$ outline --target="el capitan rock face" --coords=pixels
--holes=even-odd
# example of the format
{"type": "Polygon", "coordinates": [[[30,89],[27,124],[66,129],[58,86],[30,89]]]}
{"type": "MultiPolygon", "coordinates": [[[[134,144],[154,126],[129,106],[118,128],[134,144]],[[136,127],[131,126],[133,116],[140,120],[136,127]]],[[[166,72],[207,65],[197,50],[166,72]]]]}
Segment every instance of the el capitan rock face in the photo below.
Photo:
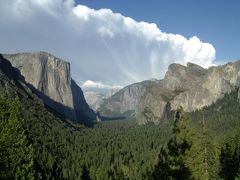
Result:
{"type": "MultiPolygon", "coordinates": [[[[165,76],[162,80],[149,80],[127,86],[108,98],[104,99],[97,111],[104,117],[135,117],[140,125],[149,122],[157,124],[161,122],[174,110],[181,106],[187,111],[192,111],[211,104],[224,95],[240,85],[240,61],[235,62],[220,66],[212,67],[205,69],[195,64],[189,63],[185,66],[177,64],[171,64],[165,76]]],[[[19,72],[23,76],[25,80],[44,102],[46,105],[68,118],[86,123],[91,119],[95,119],[96,116],[94,112],[88,105],[81,89],[72,79],[70,73],[70,64],[67,62],[45,52],[36,52],[34,53],[24,53],[4,55],[19,72]]]]}
{"type": "Polygon", "coordinates": [[[3,56],[10,61],[13,66],[19,70],[21,74],[24,78],[26,82],[30,84],[35,91],[44,102],[47,105],[66,117],[75,120],[79,120],[84,117],[94,116],[94,114],[87,104],[83,96],[81,89],[75,83],[71,78],[70,71],[70,63],[65,61],[45,52],[36,52],[32,53],[8,54],[3,56]],[[78,97],[74,99],[73,94],[78,97]]]}
{"type": "Polygon", "coordinates": [[[219,98],[223,97],[224,94],[232,91],[235,87],[239,87],[240,79],[240,61],[220,66],[212,67],[205,69],[195,64],[189,63],[185,66],[178,64],[171,64],[163,80],[145,81],[141,83],[137,83],[138,87],[142,87],[140,91],[135,88],[135,84],[128,86],[116,93],[123,96],[117,99],[112,96],[107,102],[99,107],[100,113],[102,109],[106,112],[114,106],[114,110],[123,114],[130,109],[134,111],[135,117],[140,125],[148,122],[152,122],[156,124],[160,123],[171,111],[176,109],[181,106],[183,107],[185,111],[192,111],[213,103],[219,98]],[[131,99],[135,106],[130,107],[125,104],[131,99]],[[131,88],[131,93],[128,93],[127,97],[122,95],[130,91],[127,90],[131,88]],[[138,97],[133,95],[138,94],[138,97]]]}

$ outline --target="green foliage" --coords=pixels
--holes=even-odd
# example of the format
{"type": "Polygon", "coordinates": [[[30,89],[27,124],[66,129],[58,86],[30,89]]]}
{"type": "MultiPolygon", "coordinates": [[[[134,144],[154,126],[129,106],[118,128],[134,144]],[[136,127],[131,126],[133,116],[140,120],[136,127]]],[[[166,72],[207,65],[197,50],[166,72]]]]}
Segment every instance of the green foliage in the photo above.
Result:
{"type": "Polygon", "coordinates": [[[213,179],[219,179],[218,173],[220,164],[219,163],[219,150],[218,143],[216,142],[208,129],[204,127],[198,129],[198,131],[195,131],[195,135],[193,137],[193,142],[192,147],[189,153],[188,162],[187,162],[191,172],[194,179],[204,180],[213,179]]]}
{"type": "Polygon", "coordinates": [[[190,123],[190,119],[186,113],[183,117],[181,114],[181,110],[176,113],[176,119],[174,124],[172,137],[168,142],[166,148],[161,148],[158,162],[155,167],[154,171],[152,175],[153,179],[197,179],[201,180],[214,179],[238,179],[240,170],[240,143],[239,128],[240,123],[239,112],[240,106],[237,100],[237,92],[235,91],[229,94],[226,94],[224,98],[219,100],[211,106],[207,107],[189,114],[194,119],[193,123],[190,123]],[[183,177],[184,173],[188,176],[183,177]],[[225,141],[222,139],[228,139],[225,141]]]}
{"type": "Polygon", "coordinates": [[[91,180],[90,175],[89,177],[89,172],[86,166],[84,165],[82,170],[82,174],[81,179],[86,180],[91,180]]]}
{"type": "Polygon", "coordinates": [[[171,120],[167,123],[157,126],[150,124],[141,126],[137,126],[134,121],[118,121],[97,123],[93,129],[86,128],[78,124],[62,119],[56,117],[47,111],[42,102],[34,95],[27,91],[17,89],[10,93],[11,97],[19,96],[19,100],[10,98],[1,98],[0,101],[0,129],[1,133],[0,142],[0,160],[1,178],[11,178],[25,179],[37,178],[34,170],[42,173],[42,179],[101,179],[105,180],[110,179],[149,179],[149,174],[154,179],[223,179],[239,178],[240,172],[238,167],[239,157],[239,137],[233,138],[233,141],[223,141],[224,137],[230,134],[234,137],[240,132],[237,127],[240,127],[240,106],[236,99],[237,93],[235,92],[228,94],[222,99],[212,105],[201,110],[191,113],[183,115],[179,113],[173,125],[171,120]],[[205,115],[205,131],[202,126],[203,110],[205,115]],[[173,128],[173,132],[169,131],[173,128]]]}
{"type": "Polygon", "coordinates": [[[240,104],[237,99],[238,95],[238,94],[237,90],[225,95],[223,98],[218,100],[210,106],[205,107],[201,110],[197,110],[191,113],[190,114],[194,123],[192,124],[198,129],[200,129],[202,122],[202,115],[204,110],[204,114],[206,126],[216,139],[216,141],[221,141],[223,138],[224,134],[228,134],[235,130],[236,128],[240,127],[240,114],[239,112],[240,108],[240,104]]]}
{"type": "Polygon", "coordinates": [[[29,142],[27,138],[26,133],[23,127],[23,119],[20,112],[20,103],[18,98],[13,99],[9,99],[5,93],[1,93],[0,98],[0,135],[1,133],[0,140],[0,179],[4,178],[5,179],[34,179],[35,173],[34,168],[34,164],[33,155],[34,153],[32,145],[29,142]]]}
{"type": "Polygon", "coordinates": [[[141,113],[144,115],[145,119],[146,119],[150,122],[154,122],[155,117],[156,118],[150,107],[147,106],[143,109],[145,110],[141,113]]]}
{"type": "Polygon", "coordinates": [[[197,130],[199,135],[197,137],[195,146],[196,164],[191,164],[192,170],[196,172],[198,179],[206,179],[207,177],[203,175],[205,174],[202,167],[201,169],[201,161],[204,159],[203,154],[204,149],[203,148],[205,143],[207,146],[208,172],[208,179],[233,179],[237,178],[239,171],[239,157],[238,150],[240,146],[240,138],[238,134],[240,133],[240,112],[239,114],[240,105],[237,99],[238,95],[237,90],[225,95],[224,98],[218,100],[213,104],[200,110],[190,113],[194,121],[193,125],[197,130]],[[203,134],[201,126],[203,116],[203,112],[205,120],[207,129],[205,134],[203,134]]]}
{"type": "Polygon", "coordinates": [[[38,170],[42,173],[43,178],[48,179],[81,179],[86,171],[82,168],[85,166],[91,179],[146,179],[149,172],[151,172],[156,162],[156,158],[160,147],[169,136],[168,127],[162,127],[151,125],[138,126],[134,121],[117,121],[97,123],[93,129],[87,128],[71,122],[54,117],[51,113],[47,112],[41,103],[33,101],[25,100],[22,109],[25,121],[25,126],[33,143],[33,146],[35,150],[34,157],[37,163],[38,170]]]}
{"type": "Polygon", "coordinates": [[[183,115],[183,111],[182,108],[178,110],[177,109],[173,130],[173,134],[170,140],[168,141],[166,149],[161,149],[159,156],[159,162],[155,168],[154,172],[153,173],[153,178],[156,179],[176,179],[181,180],[190,179],[191,175],[189,168],[187,165],[187,158],[193,142],[192,143],[192,138],[193,132],[191,131],[190,122],[191,121],[189,117],[183,115]]]}
{"type": "Polygon", "coordinates": [[[238,134],[232,135],[226,138],[224,146],[222,147],[220,156],[221,168],[220,174],[222,178],[226,180],[230,180],[239,179],[240,167],[240,139],[239,130],[238,134]]]}

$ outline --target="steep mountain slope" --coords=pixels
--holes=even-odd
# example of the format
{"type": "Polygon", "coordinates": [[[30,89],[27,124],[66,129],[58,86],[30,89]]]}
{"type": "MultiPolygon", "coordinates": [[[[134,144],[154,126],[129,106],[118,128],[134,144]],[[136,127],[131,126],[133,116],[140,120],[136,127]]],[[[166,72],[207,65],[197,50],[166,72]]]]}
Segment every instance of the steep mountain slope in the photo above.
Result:
{"type": "Polygon", "coordinates": [[[91,122],[89,122],[89,118],[91,120],[95,119],[95,115],[94,111],[90,108],[86,101],[83,93],[80,87],[76,84],[74,80],[72,80],[71,83],[71,87],[73,100],[73,104],[76,117],[77,121],[78,119],[82,119],[84,122],[84,124],[91,124],[91,122]]]}
{"type": "Polygon", "coordinates": [[[198,128],[203,126],[202,125],[203,115],[208,130],[213,132],[219,140],[223,140],[222,136],[224,135],[233,133],[238,132],[237,134],[239,134],[240,126],[240,112],[239,114],[240,104],[238,98],[238,92],[239,92],[238,88],[236,88],[230,93],[225,94],[224,97],[219,99],[215,102],[209,106],[205,106],[204,108],[188,113],[191,115],[193,122],[194,126],[198,128]]]}
{"type": "Polygon", "coordinates": [[[117,88],[114,88],[105,90],[94,88],[96,89],[83,89],[84,91],[84,96],[86,100],[89,105],[93,110],[97,111],[97,110],[104,101],[109,98],[121,89],[117,88]]]}
{"type": "MultiPolygon", "coordinates": [[[[24,121],[24,127],[26,130],[26,135],[34,149],[34,166],[37,172],[41,173],[42,179],[83,179],[84,175],[90,176],[91,179],[127,179],[148,179],[149,174],[153,171],[160,149],[171,136],[172,120],[162,126],[156,126],[149,124],[142,126],[137,126],[134,121],[126,121],[106,122],[98,123],[95,128],[85,128],[75,123],[60,119],[54,116],[45,108],[42,100],[35,95],[24,81],[19,79],[20,75],[11,65],[8,61],[0,56],[0,93],[4,88],[8,93],[9,99],[18,96],[21,102],[21,109],[24,121]]],[[[233,133],[239,135],[240,119],[239,111],[240,105],[237,99],[237,90],[225,95],[223,99],[220,99],[215,103],[199,111],[192,112],[193,125],[200,132],[202,128],[202,119],[204,113],[206,126],[210,132],[211,142],[222,142],[225,136],[233,133]]],[[[215,147],[218,151],[222,143],[215,147]]],[[[213,163],[209,166],[217,166],[217,163],[213,163]]],[[[173,93],[164,98],[170,97],[175,95],[173,93]]],[[[235,141],[239,143],[239,137],[235,141]]],[[[217,158],[211,154],[212,158],[217,158]]],[[[5,148],[1,146],[1,149],[5,148]]]]}
{"type": "Polygon", "coordinates": [[[237,86],[238,88],[240,81],[240,60],[235,62],[220,66],[212,67],[205,69],[195,64],[189,63],[185,66],[178,64],[171,64],[169,67],[164,79],[157,81],[147,81],[137,84],[138,87],[142,87],[140,92],[138,88],[135,88],[136,84],[131,85],[121,90],[116,95],[121,98],[112,97],[106,102],[101,105],[99,109],[100,113],[110,112],[114,115],[123,114],[130,110],[135,113],[135,116],[139,124],[144,124],[148,122],[160,123],[166,117],[170,115],[172,110],[176,109],[181,106],[187,111],[192,111],[211,104],[228,92],[232,91],[237,86]]]}
{"type": "Polygon", "coordinates": [[[22,53],[18,54],[4,55],[4,57],[10,61],[14,67],[15,67],[19,70],[25,81],[31,85],[33,90],[37,93],[40,98],[44,100],[44,103],[48,106],[52,108],[62,115],[68,118],[75,120],[86,119],[86,118],[91,119],[95,117],[94,113],[89,107],[84,98],[83,94],[81,90],[71,78],[70,71],[70,63],[69,63],[54,56],[45,52],[36,52],[32,53],[22,53]]]}
{"type": "Polygon", "coordinates": [[[231,91],[237,86],[239,86],[239,81],[240,61],[233,63],[229,63],[223,66],[211,67],[208,69],[204,69],[197,65],[188,62],[187,67],[176,64],[170,65],[168,70],[163,80],[158,83],[148,87],[148,89],[144,95],[142,96],[137,108],[137,113],[136,117],[139,123],[146,123],[147,121],[151,121],[155,123],[159,123],[163,119],[164,115],[168,113],[172,110],[174,110],[181,106],[182,106],[184,110],[189,111],[189,112],[209,105],[216,101],[217,99],[222,98],[225,93],[229,93],[231,91]],[[150,109],[151,118],[146,117],[146,108],[150,109]]]}
{"type": "MultiPolygon", "coordinates": [[[[61,167],[64,160],[68,152],[66,147],[69,147],[70,139],[71,135],[70,131],[75,130],[83,127],[81,126],[72,124],[72,123],[60,118],[56,117],[45,108],[43,103],[41,99],[36,96],[28,86],[29,86],[21,77],[19,73],[16,69],[12,67],[11,63],[0,55],[0,93],[6,92],[7,94],[9,102],[11,98],[18,97],[20,101],[21,105],[21,110],[24,121],[23,125],[26,130],[27,137],[30,141],[33,146],[34,150],[34,166],[37,172],[40,172],[43,179],[51,179],[58,176],[61,180],[62,173],[57,170],[61,167]]],[[[78,176],[76,172],[76,177],[78,176]]]]}
{"type": "Polygon", "coordinates": [[[84,96],[86,100],[89,105],[93,110],[97,110],[104,101],[106,98],[104,94],[96,92],[90,91],[86,91],[88,92],[84,92],[84,96]]]}
{"type": "Polygon", "coordinates": [[[134,116],[135,112],[135,110],[139,102],[140,98],[144,93],[146,89],[146,86],[152,82],[153,81],[144,81],[140,83],[137,83],[127,86],[124,88],[120,90],[112,96],[104,101],[100,106],[97,111],[99,111],[101,115],[106,116],[113,116],[115,117],[120,116],[124,116],[128,117],[130,116],[134,116]]]}

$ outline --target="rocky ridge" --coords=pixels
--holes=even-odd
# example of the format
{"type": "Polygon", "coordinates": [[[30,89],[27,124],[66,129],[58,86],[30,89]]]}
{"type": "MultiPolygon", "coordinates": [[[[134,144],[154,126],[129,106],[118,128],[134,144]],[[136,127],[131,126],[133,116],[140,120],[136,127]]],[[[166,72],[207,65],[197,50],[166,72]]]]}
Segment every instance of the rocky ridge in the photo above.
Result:
{"type": "Polygon", "coordinates": [[[98,111],[99,111],[101,115],[106,116],[111,116],[115,117],[120,116],[132,117],[135,116],[135,109],[136,109],[141,97],[145,92],[147,86],[152,82],[156,81],[157,80],[152,80],[150,81],[145,81],[127,86],[120,90],[110,97],[104,100],[104,101],[97,110],[98,111]]]}
{"type": "Polygon", "coordinates": [[[185,111],[192,111],[210,105],[225,94],[231,92],[234,88],[239,87],[240,79],[240,61],[219,66],[216,66],[205,69],[193,63],[189,63],[185,66],[178,64],[171,64],[169,67],[167,72],[162,80],[150,81],[145,81],[136,85],[141,88],[140,92],[136,87],[135,89],[136,84],[131,85],[121,90],[112,97],[99,108],[100,112],[108,112],[113,110],[118,111],[114,114],[124,114],[127,110],[132,110],[139,124],[143,124],[150,122],[157,124],[161,122],[168,116],[171,111],[176,109],[181,106],[182,106],[185,111]],[[122,98],[114,98],[114,96],[118,96],[122,98]]]}
{"type": "Polygon", "coordinates": [[[45,104],[67,118],[74,120],[79,121],[85,118],[89,119],[94,118],[94,113],[89,107],[84,98],[81,88],[77,86],[75,82],[72,80],[70,72],[70,63],[65,61],[50,54],[45,52],[34,52],[30,53],[6,54],[2,56],[11,62],[12,66],[19,70],[19,74],[23,76],[25,81],[31,86],[31,89],[37,93],[39,97],[43,100],[45,104]]]}
{"type": "Polygon", "coordinates": [[[105,95],[99,92],[87,91],[88,92],[84,92],[84,96],[87,102],[92,109],[96,111],[104,101],[106,99],[105,95]]]}
{"type": "Polygon", "coordinates": [[[84,96],[88,104],[93,110],[97,111],[97,110],[101,105],[104,101],[112,96],[121,89],[119,88],[112,88],[114,89],[109,89],[102,91],[102,89],[91,89],[93,90],[89,89],[85,90],[83,88],[84,94],[84,96]]]}

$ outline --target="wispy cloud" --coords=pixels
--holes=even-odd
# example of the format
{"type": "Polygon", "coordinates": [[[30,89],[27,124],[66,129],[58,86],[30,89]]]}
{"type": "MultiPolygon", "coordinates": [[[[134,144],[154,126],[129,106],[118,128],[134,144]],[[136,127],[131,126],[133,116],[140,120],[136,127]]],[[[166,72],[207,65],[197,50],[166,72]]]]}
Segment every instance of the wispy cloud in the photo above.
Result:
{"type": "Polygon", "coordinates": [[[82,85],[79,85],[84,89],[88,90],[89,89],[107,89],[105,90],[120,89],[124,87],[117,85],[104,84],[103,82],[97,82],[89,80],[85,81],[82,85]]]}
{"type": "Polygon", "coordinates": [[[156,24],[144,22],[138,22],[133,19],[107,9],[95,10],[83,5],[78,5],[72,0],[0,0],[0,40],[1,38],[0,49],[1,52],[14,52],[44,50],[50,52],[71,62],[72,73],[74,78],[80,83],[94,81],[103,83],[101,84],[112,84],[123,85],[151,78],[161,78],[167,69],[168,65],[174,62],[184,64],[189,61],[205,67],[212,65],[215,58],[215,49],[211,44],[202,42],[197,36],[188,39],[181,35],[168,33],[161,31],[156,24]]]}

